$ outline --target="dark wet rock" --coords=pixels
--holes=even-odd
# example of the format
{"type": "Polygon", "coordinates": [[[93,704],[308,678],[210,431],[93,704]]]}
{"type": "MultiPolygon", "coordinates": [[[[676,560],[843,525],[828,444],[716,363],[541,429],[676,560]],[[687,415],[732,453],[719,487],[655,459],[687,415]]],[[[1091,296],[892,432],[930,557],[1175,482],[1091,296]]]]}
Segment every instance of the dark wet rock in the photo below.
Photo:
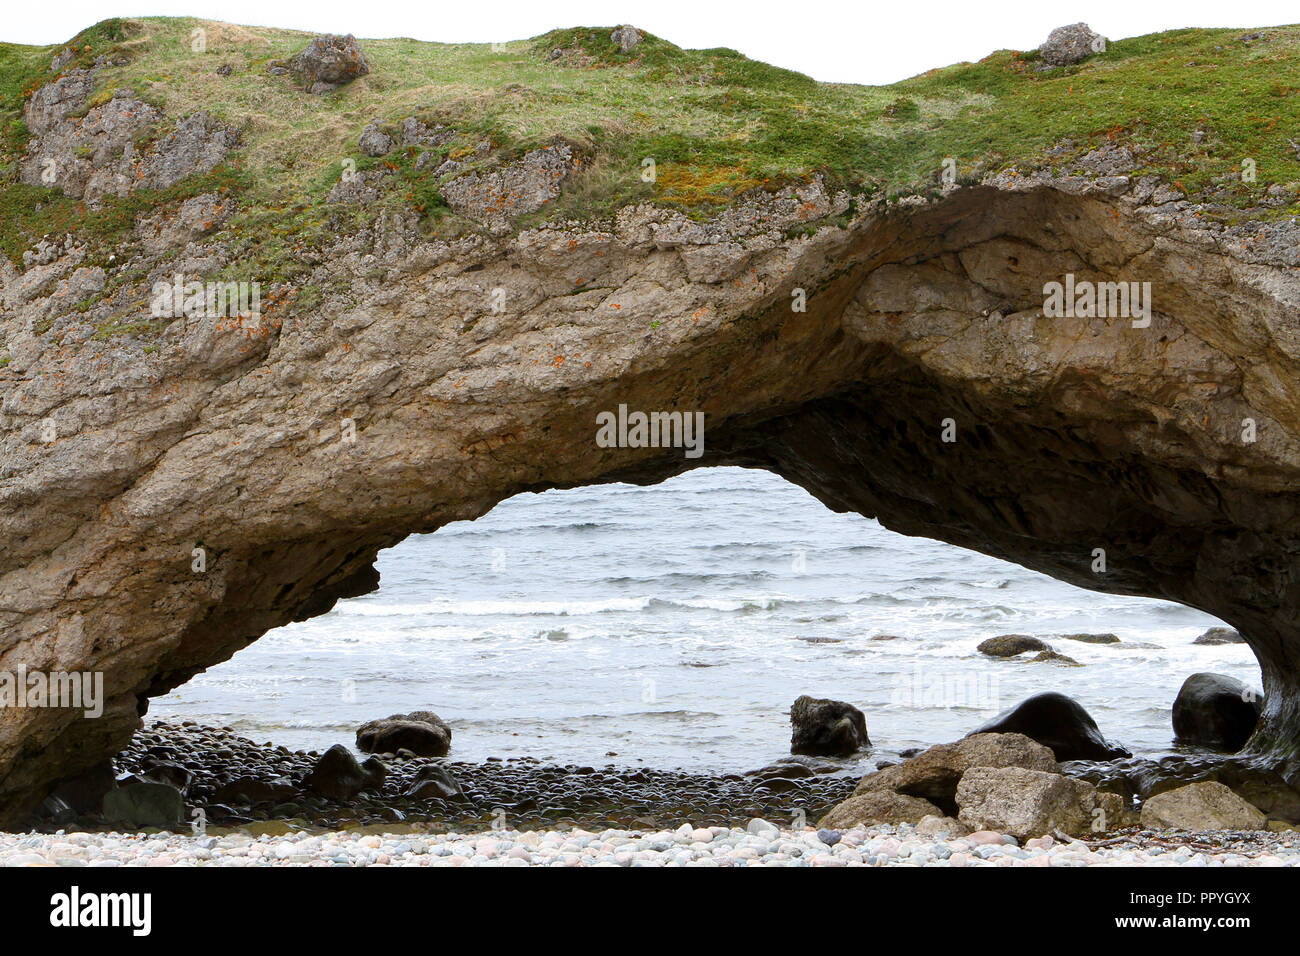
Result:
{"type": "Polygon", "coordinates": [[[1229,676],[1211,673],[1197,673],[1188,677],[1181,687],[1172,707],[1172,721],[1176,742],[1209,747],[1234,753],[1241,749],[1254,731],[1264,705],[1262,693],[1229,676]]]}
{"type": "Polygon", "coordinates": [[[1209,629],[1194,640],[1193,645],[1217,645],[1245,643],[1244,639],[1236,629],[1225,627],[1214,627],[1209,629]]]}
{"type": "Polygon", "coordinates": [[[250,776],[243,776],[233,780],[219,788],[212,796],[215,801],[224,804],[248,803],[252,804],[285,800],[294,796],[298,791],[286,777],[273,780],[266,780],[250,776]]]}
{"type": "Polygon", "coordinates": [[[173,827],[181,823],[184,816],[184,800],[179,790],[166,784],[146,781],[132,781],[109,791],[103,798],[103,816],[110,822],[125,824],[136,828],[149,826],[162,828],[173,827]]]}
{"type": "Polygon", "coordinates": [[[1067,696],[1056,692],[1044,692],[1030,697],[1005,711],[975,730],[971,734],[1002,733],[1017,733],[1022,734],[1050,748],[1058,761],[1079,760],[1105,760],[1132,756],[1128,750],[1103,738],[1094,720],[1078,702],[1067,696]]]}
{"type": "Polygon", "coordinates": [[[105,760],[81,775],[62,782],[50,794],[70,806],[76,813],[82,813],[92,810],[98,810],[102,805],[104,796],[117,784],[112,760],[105,760]]]}
{"type": "Polygon", "coordinates": [[[435,713],[428,711],[418,711],[407,714],[392,715],[387,718],[368,722],[358,729],[356,736],[357,748],[366,753],[394,753],[400,749],[406,749],[417,755],[438,757],[446,755],[450,749],[452,737],[451,728],[435,713]]]}
{"type": "Polygon", "coordinates": [[[1084,666],[1076,660],[1053,650],[1045,650],[1034,656],[1032,660],[1036,662],[1052,662],[1067,666],[1084,666]]]}
{"type": "Polygon", "coordinates": [[[369,66],[358,42],[352,34],[344,35],[325,35],[314,38],[306,48],[291,59],[287,67],[310,93],[317,94],[328,92],[361,76],[369,73],[369,66]]]}
{"type": "Polygon", "coordinates": [[[1102,633],[1098,634],[1086,633],[1076,633],[1074,634],[1063,634],[1058,636],[1062,639],[1094,644],[1109,644],[1120,643],[1120,638],[1116,635],[1112,633],[1102,633]]]}
{"type": "Polygon", "coordinates": [[[1132,796],[1143,802],[1154,795],[1195,782],[1210,780],[1220,782],[1248,801],[1269,818],[1300,824],[1300,791],[1275,767],[1260,759],[1203,752],[1195,755],[1169,755],[1156,760],[1141,758],[1103,762],[1079,761],[1062,764],[1063,772],[1093,782],[1098,788],[1132,796]]]}
{"type": "Polygon", "coordinates": [[[415,782],[407,792],[407,796],[417,799],[431,797],[450,799],[461,795],[462,791],[459,785],[447,770],[437,765],[423,767],[416,775],[415,782]]]}
{"type": "Polygon", "coordinates": [[[188,768],[177,762],[166,760],[153,759],[144,763],[144,778],[154,782],[167,784],[175,788],[183,795],[187,792],[193,778],[192,774],[188,768]]]}
{"type": "Polygon", "coordinates": [[[980,643],[977,647],[977,651],[986,655],[994,657],[1010,657],[1026,652],[1051,650],[1050,646],[1038,638],[1026,635],[1010,634],[990,638],[980,643]]]}
{"type": "Polygon", "coordinates": [[[1081,22],[1053,29],[1048,38],[1038,49],[1042,61],[1050,66],[1063,66],[1076,64],[1099,51],[1104,41],[1100,34],[1095,33],[1086,23],[1081,22]]]}
{"type": "Polygon", "coordinates": [[[937,745],[904,762],[864,776],[858,784],[854,794],[885,790],[926,799],[942,811],[940,815],[957,816],[957,805],[955,799],[958,784],[963,774],[973,767],[1020,767],[1052,773],[1059,773],[1059,765],[1048,748],[1020,733],[978,733],[952,743],[937,745]]]}
{"type": "Polygon", "coordinates": [[[303,781],[304,788],[318,795],[332,799],[347,800],[364,790],[374,788],[383,782],[382,764],[373,757],[361,765],[344,745],[333,745],[322,755],[303,781]]]}
{"type": "Polygon", "coordinates": [[[791,753],[818,756],[847,756],[870,746],[865,717],[859,709],[848,703],[802,695],[791,706],[790,717],[792,726],[791,753]]]}

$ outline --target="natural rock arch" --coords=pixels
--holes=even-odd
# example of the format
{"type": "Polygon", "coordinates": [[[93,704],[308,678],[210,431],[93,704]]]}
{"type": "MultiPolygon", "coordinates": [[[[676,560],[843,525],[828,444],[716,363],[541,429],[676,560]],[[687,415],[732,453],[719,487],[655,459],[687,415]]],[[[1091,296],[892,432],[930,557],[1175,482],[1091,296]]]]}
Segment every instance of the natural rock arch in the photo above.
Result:
{"type": "Polygon", "coordinates": [[[336,600],[375,588],[374,556],[406,535],[477,516],[517,492],[618,480],[652,482],[701,464],[765,467],[805,487],[830,507],[877,517],[888,528],[981,550],[1089,588],[1182,601],[1237,626],[1260,659],[1268,702],[1251,748],[1272,761],[1297,758],[1300,631],[1297,364],[1300,352],[1294,248],[1254,250],[1204,228],[1187,205],[1140,203],[1128,179],[1011,179],[949,191],[938,201],[871,206],[848,225],[799,236],[699,228],[659,209],[628,209],[611,231],[539,229],[508,237],[430,243],[398,221],[376,238],[374,254],[343,250],[336,267],[353,281],[351,297],[258,333],[209,320],[175,322],[155,355],[90,342],[49,350],[30,362],[4,402],[6,480],[0,500],[0,670],[103,670],[111,701],[99,721],[57,710],[7,710],[0,721],[0,820],[12,822],[57,780],[83,770],[125,744],[144,702],[225,659],[273,627],[327,611],[336,600]],[[1043,284],[1069,273],[1081,279],[1151,281],[1156,314],[1145,329],[1125,319],[1043,318],[1043,284]],[[706,412],[706,454],[691,461],[678,449],[597,448],[595,415],[617,408],[706,412]],[[40,423],[53,417],[59,438],[43,443],[40,423]],[[195,547],[205,550],[206,571],[190,569],[195,547]],[[1096,548],[1106,550],[1106,573],[1093,572],[1096,548]],[[791,311],[797,288],[805,291],[807,312],[791,311]],[[953,419],[957,441],[943,442],[943,420],[953,419]]]}

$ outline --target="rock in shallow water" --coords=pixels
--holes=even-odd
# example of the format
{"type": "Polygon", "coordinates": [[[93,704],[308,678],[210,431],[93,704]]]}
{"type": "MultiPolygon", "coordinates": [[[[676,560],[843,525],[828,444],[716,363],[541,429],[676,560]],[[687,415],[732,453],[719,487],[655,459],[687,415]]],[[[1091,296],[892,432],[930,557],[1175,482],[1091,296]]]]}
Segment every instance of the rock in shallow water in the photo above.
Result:
{"type": "Polygon", "coordinates": [[[1199,672],[1188,677],[1181,687],[1172,707],[1172,725],[1177,742],[1204,746],[1231,752],[1240,750],[1253,732],[1263,708],[1263,695],[1236,679],[1226,675],[1199,672]]]}
{"type": "Polygon", "coordinates": [[[452,735],[451,728],[436,714],[430,711],[417,711],[406,714],[399,714],[366,723],[357,730],[356,741],[358,749],[366,753],[394,753],[404,748],[420,756],[445,756],[450,750],[452,735]]]}
{"type": "Polygon", "coordinates": [[[826,699],[817,699],[803,694],[791,706],[790,717],[792,726],[791,753],[816,756],[847,756],[870,746],[864,714],[857,708],[845,702],[826,699]]]}
{"type": "Polygon", "coordinates": [[[977,651],[988,656],[997,657],[1010,657],[1027,652],[1051,651],[1050,646],[1038,638],[1027,635],[1009,634],[990,638],[980,643],[977,647],[977,651]]]}

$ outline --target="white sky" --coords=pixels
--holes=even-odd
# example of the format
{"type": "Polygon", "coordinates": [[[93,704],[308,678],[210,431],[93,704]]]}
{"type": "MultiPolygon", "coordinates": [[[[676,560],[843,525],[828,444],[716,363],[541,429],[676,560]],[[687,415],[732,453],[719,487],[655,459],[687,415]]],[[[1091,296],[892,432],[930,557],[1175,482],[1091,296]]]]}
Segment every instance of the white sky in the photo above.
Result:
{"type": "Polygon", "coordinates": [[[753,58],[807,73],[821,80],[878,84],[892,82],[931,68],[982,57],[1000,48],[1029,49],[1039,45],[1054,26],[1084,20],[1110,40],[1184,26],[1262,27],[1300,21],[1294,0],[1257,0],[1237,4],[1214,0],[1089,0],[1085,3],[1050,0],[803,0],[636,0],[433,0],[398,2],[379,0],[167,0],[61,0],[53,5],[7,0],[0,28],[0,40],[36,44],[57,43],[107,16],[175,15],[324,32],[353,33],[360,38],[402,36],[447,42],[489,42],[526,38],[560,27],[631,23],[687,48],[729,46],[753,58]]]}

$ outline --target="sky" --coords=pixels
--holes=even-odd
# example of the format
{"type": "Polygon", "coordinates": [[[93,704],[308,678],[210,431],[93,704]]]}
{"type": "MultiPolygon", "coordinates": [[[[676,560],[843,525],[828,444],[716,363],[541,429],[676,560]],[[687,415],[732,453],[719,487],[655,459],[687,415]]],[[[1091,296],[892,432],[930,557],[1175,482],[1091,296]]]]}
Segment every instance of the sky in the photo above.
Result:
{"type": "Polygon", "coordinates": [[[938,66],[980,59],[996,49],[1030,49],[1039,45],[1054,27],[1083,20],[1111,40],[1186,26],[1259,27],[1300,21],[1295,0],[1259,0],[1236,4],[1213,0],[1089,0],[1085,3],[1050,0],[1000,0],[995,4],[973,0],[784,0],[635,0],[506,0],[402,2],[338,0],[61,0],[55,7],[9,0],[0,23],[0,41],[40,44],[60,43],[90,24],[111,16],[175,15],[322,32],[352,33],[361,38],[401,36],[444,42],[491,42],[527,38],[558,27],[633,24],[686,48],[731,47],[749,56],[827,81],[878,84],[893,82],[938,66]]]}

